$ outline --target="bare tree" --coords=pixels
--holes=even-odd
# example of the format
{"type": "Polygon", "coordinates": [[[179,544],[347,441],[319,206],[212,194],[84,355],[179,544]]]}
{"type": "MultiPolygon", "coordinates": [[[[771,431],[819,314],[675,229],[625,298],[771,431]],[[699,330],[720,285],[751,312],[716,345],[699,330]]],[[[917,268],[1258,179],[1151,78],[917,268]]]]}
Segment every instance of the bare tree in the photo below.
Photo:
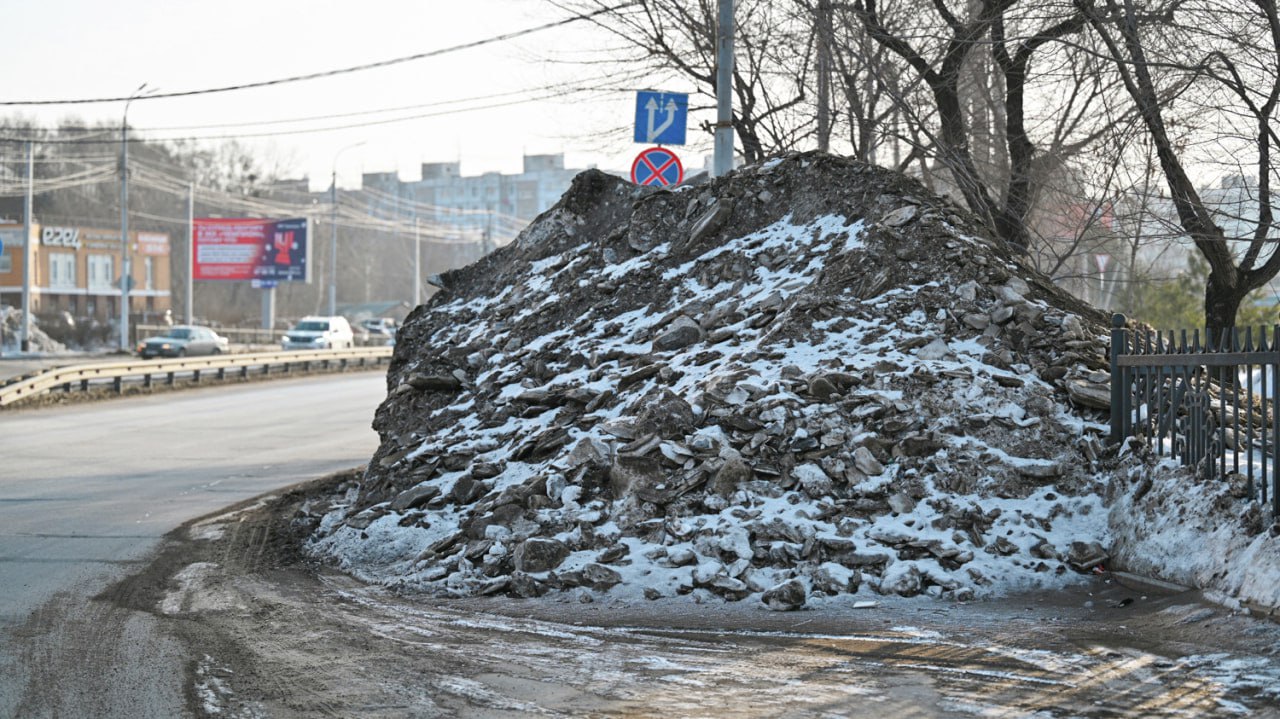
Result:
{"type": "MultiPolygon", "coordinates": [[[[916,5],[916,12],[895,22],[885,16],[876,0],[859,0],[845,7],[862,23],[870,37],[899,58],[928,88],[933,125],[924,127],[936,146],[936,160],[947,170],[966,204],[998,236],[1017,248],[1026,250],[1032,241],[1026,222],[1034,204],[1038,174],[1036,144],[1029,131],[1026,98],[1032,90],[1031,60],[1043,49],[1083,30],[1084,14],[1066,5],[1037,3],[1031,11],[1018,13],[1030,4],[1016,0],[971,0],[955,10],[944,0],[936,0],[916,5]],[[989,57],[994,74],[984,77],[974,72],[986,64],[989,57]],[[976,83],[983,93],[967,88],[976,83]],[[995,101],[983,106],[984,96],[995,101]]],[[[1068,147],[1065,135],[1058,135],[1052,143],[1060,153],[1068,147]]],[[[1070,122],[1077,125],[1089,111],[1077,107],[1070,122]]],[[[1076,148],[1087,143],[1087,139],[1074,142],[1076,148]]]]}
{"type": "MultiPolygon", "coordinates": [[[[738,0],[736,11],[733,123],[745,161],[755,163],[772,154],[791,149],[807,134],[806,124],[812,121],[812,114],[806,114],[807,84],[812,73],[812,28],[788,5],[767,0],[738,0]]],[[[716,0],[641,0],[613,8],[607,0],[552,0],[558,7],[587,16],[618,43],[611,64],[627,68],[624,75],[628,82],[651,82],[656,78],[674,78],[694,85],[691,107],[714,108],[716,93],[716,0]]],[[[715,130],[708,121],[701,128],[710,137],[715,130]]]]}
{"type": "Polygon", "coordinates": [[[1280,20],[1274,0],[1179,0],[1160,7],[1136,6],[1133,0],[1075,0],[1104,45],[1152,141],[1180,225],[1210,266],[1205,292],[1205,319],[1209,334],[1215,338],[1234,326],[1241,303],[1248,293],[1264,285],[1280,272],[1280,254],[1274,233],[1271,184],[1277,170],[1271,151],[1278,142],[1274,116],[1280,96],[1280,20]],[[1257,218],[1247,237],[1229,237],[1193,181],[1193,168],[1209,165],[1194,146],[1178,146],[1171,133],[1167,97],[1172,95],[1217,119],[1215,133],[1210,139],[1219,153],[1248,158],[1246,162],[1232,161],[1234,171],[1250,164],[1257,218]],[[1241,241],[1240,249],[1232,249],[1234,240],[1241,241]]]}

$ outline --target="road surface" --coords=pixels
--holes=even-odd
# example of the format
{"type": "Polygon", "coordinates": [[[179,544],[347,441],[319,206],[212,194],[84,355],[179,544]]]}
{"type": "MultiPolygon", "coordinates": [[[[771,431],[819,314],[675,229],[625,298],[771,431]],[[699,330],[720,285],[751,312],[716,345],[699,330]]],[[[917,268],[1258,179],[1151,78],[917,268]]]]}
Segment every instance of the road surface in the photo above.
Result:
{"type": "Polygon", "coordinates": [[[568,593],[536,599],[406,597],[298,563],[292,523],[300,504],[322,496],[314,486],[228,510],[159,539],[182,522],[276,488],[357,464],[372,454],[376,437],[367,429],[384,384],[372,373],[203,390],[0,416],[0,717],[458,717],[462,718],[739,716],[744,717],[1280,717],[1279,627],[1200,602],[1196,593],[1159,597],[1098,578],[1070,590],[968,605],[887,598],[870,608],[827,607],[795,613],[768,612],[759,602],[697,604],[686,597],[628,606],[568,593]]]}
{"type": "MultiPolygon", "coordinates": [[[[372,372],[208,389],[68,407],[0,412],[0,716],[28,715],[23,700],[30,683],[43,683],[42,692],[61,664],[82,661],[95,646],[104,651],[176,657],[177,647],[139,620],[124,623],[125,636],[97,637],[98,618],[79,615],[71,608],[142,565],[164,534],[187,520],[273,489],[364,463],[376,448],[377,438],[370,426],[375,408],[386,392],[384,375],[372,372]]],[[[146,677],[147,663],[132,663],[121,654],[118,676],[105,678],[102,687],[66,687],[66,693],[100,694],[103,703],[140,716],[171,715],[185,705],[177,677],[146,677]]],[[[49,715],[73,715],[86,707],[73,698],[40,708],[49,715]]]]}

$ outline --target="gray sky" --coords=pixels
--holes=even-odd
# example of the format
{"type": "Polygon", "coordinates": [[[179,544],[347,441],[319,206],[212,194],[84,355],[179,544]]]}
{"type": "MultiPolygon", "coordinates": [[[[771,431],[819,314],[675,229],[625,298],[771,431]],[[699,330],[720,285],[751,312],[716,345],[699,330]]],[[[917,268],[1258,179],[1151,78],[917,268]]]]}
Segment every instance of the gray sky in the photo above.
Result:
{"type": "MultiPolygon", "coordinates": [[[[603,131],[631,124],[635,97],[629,93],[527,102],[561,83],[594,88],[593,71],[563,61],[601,44],[600,32],[580,24],[500,43],[380,69],[284,85],[187,98],[136,100],[129,107],[129,123],[149,137],[241,135],[384,121],[391,118],[445,112],[439,116],[332,131],[244,140],[265,156],[286,160],[294,175],[308,174],[315,188],[326,186],[338,151],[360,141],[365,145],[342,151],[337,166],[340,187],[357,185],[359,172],[399,170],[404,179],[416,179],[420,162],[461,160],[465,174],[519,171],[522,154],[564,152],[569,166],[627,169],[640,146],[617,134],[612,142],[600,140],[603,131]],[[486,97],[466,103],[433,106],[298,123],[227,127],[191,127],[344,114],[486,97]],[[462,113],[460,107],[501,104],[508,106],[462,113]]],[[[365,0],[360,3],[288,0],[221,0],[214,2],[138,0],[18,0],[4,10],[7,31],[0,52],[5,78],[0,97],[4,101],[128,96],[141,84],[172,92],[242,84],[340,68],[436,50],[558,20],[565,15],[537,0],[365,0]]],[[[6,114],[21,113],[49,125],[63,118],[121,123],[124,102],[73,106],[0,108],[6,114]]],[[[690,153],[684,159],[686,166],[701,165],[690,153]]]]}

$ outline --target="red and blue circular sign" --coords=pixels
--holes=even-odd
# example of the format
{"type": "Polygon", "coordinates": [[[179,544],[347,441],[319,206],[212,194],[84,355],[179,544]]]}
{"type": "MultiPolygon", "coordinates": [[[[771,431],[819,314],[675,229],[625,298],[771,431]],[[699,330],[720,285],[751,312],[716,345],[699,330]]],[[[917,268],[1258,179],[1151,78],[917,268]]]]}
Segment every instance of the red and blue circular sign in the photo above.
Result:
{"type": "Polygon", "coordinates": [[[631,173],[631,179],[633,183],[643,186],[672,186],[678,184],[683,178],[683,168],[681,162],[674,152],[662,147],[654,147],[643,150],[634,161],[631,173]]]}

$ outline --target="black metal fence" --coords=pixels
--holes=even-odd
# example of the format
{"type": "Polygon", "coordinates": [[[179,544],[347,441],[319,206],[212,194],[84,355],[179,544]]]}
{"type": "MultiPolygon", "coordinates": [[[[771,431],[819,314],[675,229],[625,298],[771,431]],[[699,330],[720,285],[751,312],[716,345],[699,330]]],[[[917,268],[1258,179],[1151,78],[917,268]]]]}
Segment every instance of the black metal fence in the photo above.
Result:
{"type": "Polygon", "coordinates": [[[1248,495],[1270,505],[1280,517],[1280,481],[1274,461],[1280,442],[1280,425],[1277,402],[1280,397],[1280,327],[1225,331],[1216,343],[1199,331],[1134,331],[1127,329],[1124,315],[1114,315],[1111,342],[1111,440],[1115,443],[1133,435],[1142,439],[1159,455],[1169,455],[1213,478],[1234,473],[1246,478],[1248,495]]]}

